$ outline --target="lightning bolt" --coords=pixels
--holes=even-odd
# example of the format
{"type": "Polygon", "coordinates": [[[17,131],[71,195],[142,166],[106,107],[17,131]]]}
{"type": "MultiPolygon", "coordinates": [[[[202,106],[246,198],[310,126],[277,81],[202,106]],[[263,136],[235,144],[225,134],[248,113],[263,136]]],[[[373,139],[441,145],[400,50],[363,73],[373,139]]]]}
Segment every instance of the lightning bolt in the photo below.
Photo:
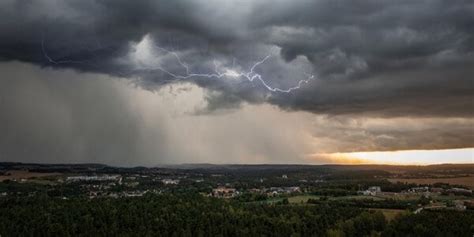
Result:
{"type": "MultiPolygon", "coordinates": [[[[313,74],[304,73],[307,77],[306,79],[298,81],[295,86],[285,88],[273,87],[265,80],[261,74],[255,72],[255,69],[266,62],[272,55],[268,55],[259,61],[258,61],[251,66],[249,71],[245,72],[226,69],[228,70],[219,73],[219,68],[216,61],[214,60],[214,73],[194,73],[190,71],[190,67],[185,63],[177,53],[155,45],[154,48],[155,48],[173,56],[177,61],[180,67],[184,68],[185,74],[176,74],[160,66],[148,67],[136,67],[135,70],[140,71],[160,71],[172,77],[171,81],[182,80],[186,80],[196,78],[213,78],[217,79],[226,78],[243,78],[252,83],[256,81],[260,82],[260,84],[270,92],[291,93],[292,91],[300,89],[303,85],[308,83],[315,78],[313,74]]],[[[41,45],[43,56],[52,64],[73,64],[84,63],[87,61],[65,60],[54,60],[47,52],[43,35],[41,45]]],[[[235,64],[235,59],[234,57],[232,69],[235,64]]]]}
{"type": "Polygon", "coordinates": [[[43,55],[48,61],[49,63],[54,64],[82,64],[86,62],[86,61],[68,60],[55,60],[48,55],[45,44],[45,40],[44,33],[42,36],[41,47],[43,55]]]}
{"type": "MultiPolygon", "coordinates": [[[[182,80],[189,79],[197,77],[212,78],[216,78],[218,79],[226,77],[239,78],[245,78],[250,82],[259,81],[268,91],[274,92],[289,93],[293,91],[301,88],[303,84],[307,84],[314,79],[314,75],[305,73],[307,78],[303,80],[299,80],[295,86],[284,89],[283,88],[273,87],[266,81],[264,79],[261,74],[256,73],[255,70],[260,65],[265,63],[272,55],[267,55],[261,60],[254,63],[248,72],[237,72],[233,70],[226,70],[223,72],[219,72],[219,68],[215,60],[213,61],[214,67],[214,73],[191,73],[188,65],[184,63],[177,53],[158,46],[154,46],[155,48],[165,52],[165,53],[170,54],[175,58],[180,66],[186,70],[184,75],[177,74],[169,71],[160,66],[152,67],[145,67],[140,69],[147,70],[158,70],[163,72],[174,78],[174,80],[182,80]]],[[[232,64],[235,65],[235,57],[232,64]]]]}

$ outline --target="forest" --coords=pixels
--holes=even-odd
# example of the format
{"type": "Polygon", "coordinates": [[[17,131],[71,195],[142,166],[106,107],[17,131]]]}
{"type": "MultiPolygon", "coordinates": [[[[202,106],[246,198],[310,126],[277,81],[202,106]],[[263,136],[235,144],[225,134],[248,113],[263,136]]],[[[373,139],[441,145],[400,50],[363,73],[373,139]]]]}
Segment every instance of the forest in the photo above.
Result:
{"type": "Polygon", "coordinates": [[[284,201],[272,204],[251,203],[230,199],[220,199],[205,197],[196,193],[177,193],[175,194],[148,194],[142,197],[114,199],[105,198],[101,199],[73,198],[69,199],[51,198],[47,196],[40,196],[32,198],[21,197],[0,199],[0,233],[1,237],[12,236],[471,236],[474,232],[474,212],[470,211],[462,212],[445,210],[441,211],[424,211],[418,214],[408,213],[398,216],[389,222],[381,212],[339,203],[325,202],[317,202],[295,205],[284,201]]]}

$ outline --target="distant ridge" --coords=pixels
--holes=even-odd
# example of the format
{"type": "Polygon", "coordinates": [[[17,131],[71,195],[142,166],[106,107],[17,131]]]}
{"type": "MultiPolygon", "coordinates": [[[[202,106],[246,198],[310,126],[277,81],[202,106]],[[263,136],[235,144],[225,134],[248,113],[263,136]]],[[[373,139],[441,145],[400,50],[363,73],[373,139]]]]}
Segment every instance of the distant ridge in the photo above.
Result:
{"type": "Polygon", "coordinates": [[[60,163],[56,164],[40,163],[3,162],[2,162],[0,162],[0,170],[18,169],[39,170],[45,169],[52,170],[90,170],[113,169],[126,169],[135,170],[158,169],[170,169],[197,170],[201,169],[214,170],[238,170],[242,169],[257,170],[281,170],[304,169],[312,170],[313,169],[325,169],[348,170],[382,170],[386,171],[407,170],[445,170],[450,169],[461,170],[465,170],[470,173],[474,173],[474,163],[460,164],[447,164],[419,165],[396,165],[374,164],[324,164],[320,165],[300,164],[222,164],[200,163],[190,163],[171,165],[160,165],[153,167],[140,166],[130,167],[123,167],[113,166],[97,163],[78,163],[68,164],[60,163]]]}

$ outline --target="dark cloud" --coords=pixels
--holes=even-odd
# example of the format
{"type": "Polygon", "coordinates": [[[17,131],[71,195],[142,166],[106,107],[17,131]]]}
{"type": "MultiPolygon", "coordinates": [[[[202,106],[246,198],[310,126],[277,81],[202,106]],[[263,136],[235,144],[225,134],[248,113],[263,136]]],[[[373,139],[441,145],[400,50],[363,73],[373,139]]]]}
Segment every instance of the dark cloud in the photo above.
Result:
{"type": "MultiPolygon", "coordinates": [[[[70,68],[85,72],[99,72],[115,76],[141,78],[139,85],[152,90],[170,82],[170,76],[155,69],[138,69],[133,58],[133,47],[148,35],[153,43],[178,53],[184,57],[194,72],[206,73],[213,69],[212,61],[216,59],[228,68],[237,61],[238,69],[248,69],[255,62],[271,52],[276,56],[257,69],[274,87],[290,88],[305,77],[305,73],[316,73],[317,79],[290,93],[270,93],[258,81],[233,83],[223,80],[195,78],[194,83],[213,92],[209,96],[209,110],[239,105],[243,101],[254,103],[270,102],[288,110],[301,110],[329,114],[365,114],[373,116],[401,116],[472,117],[474,86],[472,82],[474,59],[474,3],[468,0],[452,1],[448,0],[420,1],[401,0],[397,1],[380,0],[366,1],[325,0],[317,1],[221,1],[213,0],[191,1],[179,0],[175,1],[79,0],[72,1],[20,0],[8,0],[0,2],[0,60],[19,60],[56,68],[70,68]]],[[[160,62],[175,73],[183,72],[173,57],[163,57],[160,62]]]]}
{"type": "MultiPolygon", "coordinates": [[[[387,151],[411,149],[444,149],[474,147],[474,122],[471,118],[427,117],[374,118],[369,116],[346,114],[358,109],[339,112],[339,115],[317,115],[305,112],[287,112],[269,104],[253,105],[245,104],[237,109],[211,111],[222,96],[235,96],[216,91],[209,92],[190,83],[169,84],[153,91],[131,86],[127,80],[93,73],[81,73],[68,69],[43,68],[28,63],[10,62],[0,64],[0,161],[11,161],[63,163],[76,162],[96,162],[117,165],[152,165],[168,163],[210,162],[215,163],[329,163],[351,161],[342,159],[331,159],[326,153],[364,151],[387,151]]],[[[238,104],[239,98],[224,98],[229,102],[228,106],[238,104]]],[[[470,157],[459,157],[456,161],[469,162],[470,157]]],[[[381,104],[391,103],[382,100],[381,104]]],[[[321,112],[326,108],[317,108],[321,112]]]]}
{"type": "Polygon", "coordinates": [[[11,62],[0,64],[0,161],[67,163],[94,162],[125,166],[201,162],[224,163],[305,163],[302,153],[308,153],[311,147],[304,141],[303,130],[294,126],[295,119],[307,123],[308,116],[290,115],[268,105],[259,107],[249,106],[226,113],[218,113],[195,115],[206,107],[205,94],[204,90],[192,84],[187,83],[164,86],[154,92],[129,85],[126,80],[92,73],[80,73],[67,69],[52,70],[25,63],[11,62]],[[267,124],[270,119],[273,125],[267,124]],[[289,144],[297,139],[297,143],[289,144]]]}
{"type": "MultiPolygon", "coordinates": [[[[40,162],[99,162],[124,165],[142,162],[146,157],[146,153],[139,141],[141,130],[140,116],[132,109],[118,84],[109,83],[105,78],[81,75],[65,71],[55,72],[50,70],[46,71],[30,65],[14,63],[0,65],[2,79],[0,83],[0,129],[2,133],[0,140],[0,160],[40,162]],[[141,160],[134,160],[138,155],[141,160]]],[[[160,144],[159,140],[155,141],[160,144]]]]}

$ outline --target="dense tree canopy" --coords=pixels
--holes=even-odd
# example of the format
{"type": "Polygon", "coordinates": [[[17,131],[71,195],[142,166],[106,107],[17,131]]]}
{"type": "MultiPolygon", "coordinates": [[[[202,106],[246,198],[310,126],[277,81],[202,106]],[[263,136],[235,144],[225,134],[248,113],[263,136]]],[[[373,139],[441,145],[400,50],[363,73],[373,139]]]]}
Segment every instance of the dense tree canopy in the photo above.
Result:
{"type": "Polygon", "coordinates": [[[368,236],[372,235],[395,236],[471,236],[474,230],[474,214],[470,212],[423,212],[416,215],[412,214],[401,216],[388,224],[381,212],[365,210],[360,208],[327,203],[299,205],[283,204],[257,204],[245,203],[234,200],[228,200],[209,198],[197,194],[149,195],[136,198],[108,199],[85,199],[79,198],[66,200],[46,197],[0,199],[0,236],[172,236],[368,236]]]}

